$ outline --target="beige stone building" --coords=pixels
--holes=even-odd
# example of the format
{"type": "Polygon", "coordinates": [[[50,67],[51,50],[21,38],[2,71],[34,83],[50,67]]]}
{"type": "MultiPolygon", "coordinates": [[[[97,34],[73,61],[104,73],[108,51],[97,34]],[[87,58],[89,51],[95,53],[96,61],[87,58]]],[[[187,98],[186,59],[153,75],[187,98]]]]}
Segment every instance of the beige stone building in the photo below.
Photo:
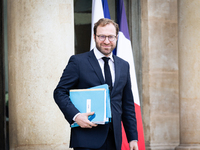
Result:
{"type": "MultiPolygon", "coordinates": [[[[70,56],[88,50],[88,49],[81,50],[79,43],[86,47],[89,45],[90,31],[91,4],[91,0],[3,0],[0,5],[1,7],[1,29],[1,56],[1,76],[1,95],[9,88],[9,127],[6,128],[5,121],[5,107],[4,96],[1,96],[1,106],[0,117],[2,124],[0,124],[0,137],[2,140],[0,149],[5,149],[6,145],[6,132],[9,128],[9,150],[68,150],[70,134],[70,128],[53,99],[53,91],[58,82],[63,70],[67,63],[70,56]],[[8,81],[6,81],[6,76],[8,72],[8,81]],[[81,2],[87,7],[83,8],[81,2]],[[4,83],[8,84],[7,89],[4,83]]],[[[200,52],[200,0],[124,0],[126,8],[135,62],[142,112],[146,150],[200,150],[200,52]]],[[[115,10],[115,0],[108,0],[112,19],[116,19],[115,10]]]]}

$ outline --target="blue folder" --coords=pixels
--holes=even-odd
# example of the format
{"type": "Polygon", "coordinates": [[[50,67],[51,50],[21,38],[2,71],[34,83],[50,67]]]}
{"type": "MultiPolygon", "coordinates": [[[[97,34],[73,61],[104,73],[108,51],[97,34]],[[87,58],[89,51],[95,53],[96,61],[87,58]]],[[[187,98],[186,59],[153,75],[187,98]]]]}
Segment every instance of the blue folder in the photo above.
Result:
{"type": "Polygon", "coordinates": [[[90,89],[95,89],[102,88],[106,89],[106,114],[107,118],[111,118],[111,112],[110,99],[110,93],[109,88],[107,84],[103,84],[103,85],[93,87],[90,89]]]}
{"type": "MultiPolygon", "coordinates": [[[[110,121],[111,115],[110,100],[109,89],[107,84],[103,84],[105,85],[102,85],[94,87],[87,89],[70,90],[70,99],[77,109],[82,113],[91,112],[95,112],[95,114],[91,116],[88,117],[89,120],[94,123],[99,124],[104,124],[110,121]]],[[[71,127],[75,127],[79,126],[76,122],[72,124],[71,127]]]]}

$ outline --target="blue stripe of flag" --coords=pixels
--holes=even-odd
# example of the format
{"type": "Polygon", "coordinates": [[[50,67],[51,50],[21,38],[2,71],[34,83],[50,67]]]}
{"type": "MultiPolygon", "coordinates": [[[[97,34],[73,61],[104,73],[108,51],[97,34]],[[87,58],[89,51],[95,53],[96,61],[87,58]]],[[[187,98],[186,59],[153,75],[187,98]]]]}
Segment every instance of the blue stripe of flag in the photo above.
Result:
{"type": "Polygon", "coordinates": [[[128,27],[128,25],[126,15],[124,4],[123,0],[118,0],[117,11],[117,21],[119,26],[119,30],[124,34],[126,38],[130,40],[129,32],[128,27]]]}
{"type": "Polygon", "coordinates": [[[104,13],[104,18],[106,18],[110,19],[110,14],[108,5],[107,0],[102,0],[102,4],[104,13]]]}

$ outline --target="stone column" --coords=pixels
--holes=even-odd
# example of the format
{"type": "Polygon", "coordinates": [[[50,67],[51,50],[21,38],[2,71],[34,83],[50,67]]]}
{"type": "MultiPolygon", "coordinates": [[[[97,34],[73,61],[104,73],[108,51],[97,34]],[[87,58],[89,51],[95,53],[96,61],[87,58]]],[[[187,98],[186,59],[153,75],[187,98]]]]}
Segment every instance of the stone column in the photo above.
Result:
{"type": "Polygon", "coordinates": [[[169,1],[161,0],[141,0],[141,27],[142,33],[142,54],[143,58],[142,62],[143,78],[143,109],[144,131],[145,136],[146,150],[173,150],[179,143],[179,85],[178,70],[179,72],[178,63],[178,42],[177,37],[178,31],[177,27],[178,23],[177,16],[177,0],[167,0],[169,1]]]}
{"type": "Polygon", "coordinates": [[[73,0],[8,0],[8,44],[9,78],[9,106],[10,150],[25,150],[29,149],[34,150],[45,150],[49,149],[58,150],[68,150],[70,131],[69,126],[53,99],[53,92],[66,65],[70,56],[74,53],[74,29],[73,6],[73,0]]]}
{"type": "Polygon", "coordinates": [[[179,8],[179,55],[180,77],[180,145],[175,150],[200,150],[200,92],[200,33],[200,0],[180,0],[178,4],[179,8]]]}

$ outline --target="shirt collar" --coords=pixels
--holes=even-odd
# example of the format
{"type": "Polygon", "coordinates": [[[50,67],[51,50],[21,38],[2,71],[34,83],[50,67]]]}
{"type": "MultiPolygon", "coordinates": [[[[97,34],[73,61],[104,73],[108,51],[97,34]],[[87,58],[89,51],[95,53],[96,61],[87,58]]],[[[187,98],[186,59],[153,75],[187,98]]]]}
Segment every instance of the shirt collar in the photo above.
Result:
{"type": "MultiPolygon", "coordinates": [[[[97,59],[98,60],[103,58],[101,57],[107,57],[99,51],[96,47],[94,47],[94,52],[95,56],[97,59]]],[[[112,62],[114,62],[113,55],[113,53],[111,53],[109,57],[110,58],[112,62]]]]}

